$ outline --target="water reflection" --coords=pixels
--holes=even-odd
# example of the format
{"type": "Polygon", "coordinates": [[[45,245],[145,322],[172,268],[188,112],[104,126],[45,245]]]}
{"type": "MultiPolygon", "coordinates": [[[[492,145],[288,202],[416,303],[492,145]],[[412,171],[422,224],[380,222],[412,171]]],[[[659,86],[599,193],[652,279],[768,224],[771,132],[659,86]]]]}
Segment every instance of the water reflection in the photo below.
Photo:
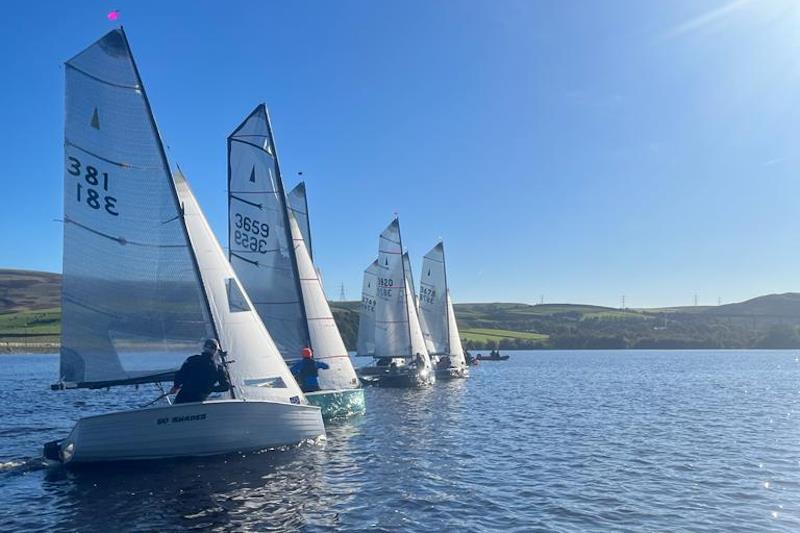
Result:
{"type": "Polygon", "coordinates": [[[348,451],[350,438],[358,434],[358,425],[340,425],[330,430],[335,439],[335,455],[322,444],[307,444],[286,450],[231,455],[225,457],[88,466],[73,470],[52,468],[45,474],[44,489],[62,515],[57,530],[105,531],[114,530],[154,530],[177,529],[281,531],[297,529],[308,522],[335,526],[338,513],[330,510],[332,497],[339,503],[346,503],[349,495],[359,492],[358,476],[338,481],[334,493],[326,480],[327,471],[341,469],[357,472],[358,464],[348,451]]]}

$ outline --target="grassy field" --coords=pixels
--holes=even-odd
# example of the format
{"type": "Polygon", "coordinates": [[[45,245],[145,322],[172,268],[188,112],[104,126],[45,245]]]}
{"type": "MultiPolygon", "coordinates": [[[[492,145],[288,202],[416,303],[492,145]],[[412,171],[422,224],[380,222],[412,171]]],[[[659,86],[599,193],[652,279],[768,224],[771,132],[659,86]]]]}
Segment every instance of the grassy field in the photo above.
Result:
{"type": "Polygon", "coordinates": [[[470,328],[460,330],[461,337],[465,340],[474,342],[499,341],[505,339],[520,339],[532,341],[540,341],[544,342],[548,339],[548,335],[536,333],[515,331],[502,329],[480,328],[470,328]]]}
{"type": "Polygon", "coordinates": [[[0,314],[0,337],[31,335],[60,335],[60,325],[61,313],[59,308],[15,312],[0,314]]]}

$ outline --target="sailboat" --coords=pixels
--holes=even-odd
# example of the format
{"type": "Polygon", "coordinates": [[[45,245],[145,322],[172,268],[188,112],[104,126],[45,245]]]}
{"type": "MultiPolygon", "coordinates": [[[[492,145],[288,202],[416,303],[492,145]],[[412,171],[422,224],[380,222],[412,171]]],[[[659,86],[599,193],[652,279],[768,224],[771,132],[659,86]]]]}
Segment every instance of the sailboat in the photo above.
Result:
{"type": "Polygon", "coordinates": [[[362,357],[372,357],[375,353],[375,308],[376,304],[378,275],[380,271],[377,258],[365,269],[362,287],[362,297],[359,315],[359,323],[357,341],[357,356],[362,357]]]}
{"type": "Polygon", "coordinates": [[[360,368],[360,377],[366,382],[384,386],[410,387],[427,385],[434,382],[435,378],[421,329],[410,272],[403,256],[399,221],[396,217],[380,235],[374,323],[374,349],[373,356],[376,360],[374,365],[360,368]]]}
{"type": "Polygon", "coordinates": [[[469,371],[462,346],[447,280],[444,246],[441,241],[431,249],[423,258],[419,297],[419,309],[424,338],[432,358],[436,357],[437,361],[434,365],[437,378],[441,379],[462,378],[468,377],[469,371]]]}
{"type": "Polygon", "coordinates": [[[299,360],[304,349],[310,347],[316,360],[330,367],[319,371],[319,391],[305,391],[308,402],[322,408],[323,417],[330,418],[362,413],[365,409],[364,394],[325,296],[320,277],[311,259],[308,211],[304,185],[294,189],[287,199],[281,178],[272,129],[266,106],[260,103],[228,138],[229,259],[286,362],[291,365],[299,360]]]}
{"type": "Polygon", "coordinates": [[[205,336],[217,338],[223,350],[223,362],[231,384],[227,397],[200,402],[132,409],[80,418],[66,439],[45,444],[45,457],[70,464],[210,455],[283,446],[325,435],[320,409],[307,403],[235,275],[182,176],[173,175],[124,31],[116,28],[66,63],[66,103],[64,197],[64,234],[60,379],[53,389],[96,388],[169,382],[183,359],[197,349],[205,336]]]}

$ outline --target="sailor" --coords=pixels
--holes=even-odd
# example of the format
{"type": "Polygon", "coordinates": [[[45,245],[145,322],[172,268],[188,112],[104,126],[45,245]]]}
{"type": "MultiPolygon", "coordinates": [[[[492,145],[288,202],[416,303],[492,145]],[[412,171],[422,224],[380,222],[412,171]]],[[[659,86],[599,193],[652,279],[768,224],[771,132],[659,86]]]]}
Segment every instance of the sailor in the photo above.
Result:
{"type": "Polygon", "coordinates": [[[446,355],[441,357],[437,365],[438,370],[439,369],[445,369],[450,367],[450,360],[449,356],[446,356],[446,355]]]}
{"type": "Polygon", "coordinates": [[[417,368],[421,369],[425,367],[425,360],[421,353],[417,352],[415,356],[415,363],[417,367],[417,368]]]}
{"type": "Polygon", "coordinates": [[[169,394],[178,393],[174,403],[176,404],[194,402],[200,402],[206,400],[211,392],[224,392],[230,390],[230,384],[224,367],[216,357],[220,350],[219,342],[215,339],[210,338],[205,340],[201,354],[191,356],[185,361],[180,369],[175,375],[174,384],[169,394]]]}
{"type": "Polygon", "coordinates": [[[297,380],[303,392],[314,392],[320,390],[318,379],[318,369],[330,369],[329,365],[323,362],[318,362],[313,359],[313,353],[310,347],[304,347],[302,351],[302,359],[291,366],[291,371],[297,380]]]}

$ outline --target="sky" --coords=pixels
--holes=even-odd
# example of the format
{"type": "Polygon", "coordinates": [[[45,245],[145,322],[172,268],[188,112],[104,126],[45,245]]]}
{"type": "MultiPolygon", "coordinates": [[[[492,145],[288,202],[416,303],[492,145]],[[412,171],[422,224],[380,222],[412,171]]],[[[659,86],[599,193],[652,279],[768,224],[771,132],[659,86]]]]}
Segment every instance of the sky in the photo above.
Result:
{"type": "Polygon", "coordinates": [[[118,9],[171,158],[182,167],[222,244],[227,245],[226,137],[260,101],[269,105],[285,184],[292,188],[301,170],[308,187],[315,257],[330,299],[338,299],[342,283],[348,299],[360,299],[362,271],[377,255],[378,235],[397,212],[414,267],[439,238],[444,238],[450,287],[455,301],[568,302],[615,306],[643,307],[680,305],[729,303],[769,293],[800,291],[799,217],[800,189],[800,4],[794,0],[544,1],[531,0],[150,1],[68,1],[6,3],[0,25],[0,151],[4,200],[0,216],[0,267],[61,271],[63,166],[64,62],[115,26],[105,15],[118,9]]]}

